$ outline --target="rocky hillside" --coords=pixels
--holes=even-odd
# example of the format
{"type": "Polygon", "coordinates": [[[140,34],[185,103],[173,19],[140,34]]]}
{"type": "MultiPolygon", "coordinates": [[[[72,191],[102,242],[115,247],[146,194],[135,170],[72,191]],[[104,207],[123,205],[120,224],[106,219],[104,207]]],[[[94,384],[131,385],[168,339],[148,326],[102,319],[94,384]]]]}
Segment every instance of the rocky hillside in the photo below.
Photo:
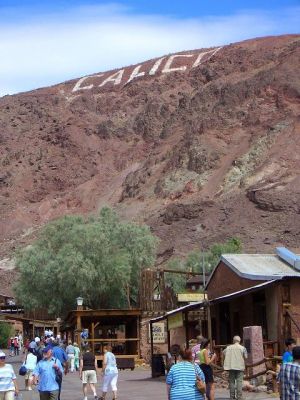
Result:
{"type": "Polygon", "coordinates": [[[123,217],[146,222],[161,239],[159,253],[160,261],[164,261],[173,255],[184,255],[189,251],[235,235],[243,240],[245,251],[273,252],[275,245],[285,245],[295,250],[300,247],[300,141],[299,137],[300,91],[300,36],[291,35],[251,40],[222,47],[186,52],[149,61],[140,65],[103,73],[22,94],[2,97],[0,103],[0,257],[9,256],[15,247],[32,240],[40,226],[52,219],[65,214],[97,212],[102,205],[111,204],[123,217]]]}

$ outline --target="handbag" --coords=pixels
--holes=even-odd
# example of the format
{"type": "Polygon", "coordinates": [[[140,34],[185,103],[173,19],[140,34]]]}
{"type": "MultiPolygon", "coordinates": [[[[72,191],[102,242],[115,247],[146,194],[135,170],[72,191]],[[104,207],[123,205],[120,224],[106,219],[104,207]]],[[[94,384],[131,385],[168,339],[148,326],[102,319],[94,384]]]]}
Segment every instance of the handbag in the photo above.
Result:
{"type": "Polygon", "coordinates": [[[195,365],[194,366],[196,381],[196,387],[201,394],[205,394],[206,390],[206,385],[204,381],[197,375],[197,373],[195,365]]]}
{"type": "Polygon", "coordinates": [[[19,375],[21,376],[25,376],[27,372],[27,369],[25,365],[27,360],[27,356],[26,354],[26,358],[24,362],[20,368],[19,371],[19,375]]]}

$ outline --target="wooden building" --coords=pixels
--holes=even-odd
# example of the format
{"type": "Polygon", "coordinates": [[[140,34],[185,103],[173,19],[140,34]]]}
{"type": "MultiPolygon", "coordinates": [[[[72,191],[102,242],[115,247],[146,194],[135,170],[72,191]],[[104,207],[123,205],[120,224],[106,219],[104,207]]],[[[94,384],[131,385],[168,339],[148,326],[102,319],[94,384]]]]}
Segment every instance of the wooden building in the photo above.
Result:
{"type": "Polygon", "coordinates": [[[80,307],[78,309],[70,312],[65,320],[63,330],[67,333],[67,338],[80,344],[81,340],[80,334],[84,329],[88,329],[89,337],[85,341],[89,344],[99,363],[100,367],[103,359],[103,346],[109,343],[112,345],[114,354],[115,354],[119,368],[134,368],[135,360],[140,358],[140,325],[141,311],[138,309],[100,309],[98,310],[84,309],[80,307]]]}
{"type": "Polygon", "coordinates": [[[283,348],[283,342],[286,337],[294,337],[300,342],[300,269],[298,269],[300,258],[286,249],[280,248],[277,253],[272,255],[260,254],[223,254],[220,261],[214,270],[206,286],[208,297],[212,301],[211,314],[212,337],[220,344],[230,343],[233,335],[241,334],[243,326],[258,325],[262,326],[264,341],[277,343],[277,351],[281,352],[283,348]]]}
{"type": "Polygon", "coordinates": [[[242,335],[243,327],[258,325],[262,327],[265,348],[269,350],[270,354],[281,354],[284,347],[284,339],[288,337],[294,337],[300,345],[300,257],[290,252],[286,249],[278,249],[278,254],[269,255],[263,254],[224,254],[209,278],[206,288],[208,300],[203,301],[179,308],[158,317],[152,318],[150,322],[152,325],[158,322],[166,321],[172,316],[181,321],[181,328],[186,334],[178,345],[188,345],[191,334],[188,328],[189,318],[185,316],[196,310],[203,310],[203,334],[211,338],[216,345],[223,346],[231,343],[234,335],[242,335]],[[285,257],[286,253],[290,257],[285,257]],[[183,318],[178,315],[183,314],[183,318]]]}

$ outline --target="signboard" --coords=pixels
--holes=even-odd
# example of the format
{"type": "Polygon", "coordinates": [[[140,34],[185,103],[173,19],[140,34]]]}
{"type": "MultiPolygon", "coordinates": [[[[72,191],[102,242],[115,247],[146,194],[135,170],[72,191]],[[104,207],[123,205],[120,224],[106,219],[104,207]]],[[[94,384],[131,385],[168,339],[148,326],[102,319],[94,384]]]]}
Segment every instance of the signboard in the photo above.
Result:
{"type": "MultiPolygon", "coordinates": [[[[157,323],[153,323],[152,325],[153,343],[156,344],[163,344],[166,342],[165,333],[165,324],[163,323],[159,323],[159,322],[157,323]]],[[[151,339],[150,338],[150,323],[149,326],[149,343],[151,339]]]]}
{"type": "Polygon", "coordinates": [[[183,316],[182,312],[178,312],[178,313],[168,316],[168,330],[178,328],[183,326],[183,316]]]}
{"type": "Polygon", "coordinates": [[[204,294],[202,293],[179,293],[178,296],[178,302],[199,302],[204,300],[204,294]]]}

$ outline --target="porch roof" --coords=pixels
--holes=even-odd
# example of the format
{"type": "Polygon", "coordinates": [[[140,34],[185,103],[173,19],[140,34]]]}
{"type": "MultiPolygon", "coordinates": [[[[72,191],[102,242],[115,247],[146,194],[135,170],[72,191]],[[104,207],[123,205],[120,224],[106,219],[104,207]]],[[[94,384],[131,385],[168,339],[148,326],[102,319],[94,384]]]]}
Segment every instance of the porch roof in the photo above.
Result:
{"type": "Polygon", "coordinates": [[[278,279],[269,281],[235,292],[219,297],[209,300],[207,300],[190,304],[173,310],[166,313],[162,316],[151,319],[150,320],[151,323],[157,322],[165,319],[174,314],[181,312],[195,310],[206,307],[206,306],[211,305],[229,300],[253,292],[258,291],[265,288],[265,287],[270,286],[277,282],[284,280],[280,278],[278,279]]]}

